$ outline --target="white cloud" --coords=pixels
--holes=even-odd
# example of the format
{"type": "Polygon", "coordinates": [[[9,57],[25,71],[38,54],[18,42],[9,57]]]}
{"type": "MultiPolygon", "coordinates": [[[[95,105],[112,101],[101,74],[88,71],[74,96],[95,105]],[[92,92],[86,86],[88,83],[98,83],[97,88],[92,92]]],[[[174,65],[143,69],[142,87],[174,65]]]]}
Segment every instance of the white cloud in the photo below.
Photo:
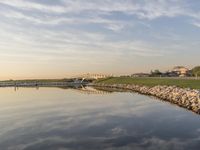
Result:
{"type": "Polygon", "coordinates": [[[106,28],[113,31],[118,32],[125,28],[125,25],[121,24],[109,24],[104,28],[106,28]]]}
{"type": "MultiPolygon", "coordinates": [[[[144,47],[144,42],[139,45],[132,42],[116,42],[108,41],[108,39],[105,39],[106,35],[105,33],[101,34],[90,33],[88,32],[83,32],[79,30],[73,33],[68,30],[65,32],[61,31],[54,31],[48,32],[43,29],[37,34],[37,28],[30,32],[25,29],[19,32],[24,34],[19,36],[17,32],[11,30],[11,32],[7,31],[13,37],[15,37],[15,42],[23,43],[23,46],[28,44],[33,46],[38,44],[43,48],[47,46],[54,48],[68,48],[77,49],[77,47],[87,49],[93,49],[97,47],[103,48],[109,50],[113,49],[118,50],[127,50],[132,52],[132,54],[140,55],[153,56],[157,55],[160,56],[161,52],[160,54],[157,50],[155,54],[151,51],[155,51],[153,47],[149,48],[144,47]],[[29,41],[33,41],[31,45],[29,41]]],[[[43,4],[35,3],[28,1],[19,0],[15,0],[11,2],[7,1],[0,1],[0,3],[6,4],[10,6],[19,8],[24,9],[36,10],[43,11],[51,13],[78,12],[85,11],[95,11],[93,12],[103,11],[107,12],[120,11],[124,13],[134,13],[141,17],[147,18],[151,19],[152,18],[158,17],[164,14],[163,8],[167,7],[168,3],[167,4],[162,1],[158,1],[160,5],[154,5],[156,1],[154,0],[152,4],[147,1],[143,8],[142,4],[138,4],[134,1],[128,0],[122,3],[122,1],[120,0],[114,2],[109,0],[99,1],[80,1],[62,0],[66,4],[62,6],[48,6],[43,4]],[[155,6],[160,7],[156,14],[155,6]]],[[[94,23],[103,24],[104,27],[113,31],[118,32],[126,27],[130,23],[125,21],[119,20],[111,20],[98,16],[92,17],[90,16],[85,18],[79,17],[57,17],[52,15],[48,15],[48,17],[42,15],[37,17],[29,14],[24,13],[20,11],[12,10],[1,12],[1,16],[3,16],[11,19],[11,23],[15,18],[17,23],[19,21],[24,21],[29,22],[40,25],[43,24],[47,25],[74,24],[85,24],[94,23]]],[[[19,28],[24,28],[22,24],[19,28]]]]}
{"type": "Polygon", "coordinates": [[[196,21],[192,23],[193,25],[200,28],[200,22],[196,22],[196,21]]]}
{"type": "Polygon", "coordinates": [[[154,0],[148,1],[150,0],[145,0],[141,2],[140,0],[115,0],[117,1],[109,0],[96,1],[90,0],[83,1],[81,0],[62,0],[63,4],[55,6],[27,1],[23,0],[17,0],[7,1],[1,0],[0,3],[3,4],[17,8],[27,10],[34,10],[49,13],[80,13],[84,11],[88,11],[97,13],[98,12],[108,12],[108,13],[117,11],[118,12],[122,12],[128,14],[135,14],[141,17],[152,19],[155,18],[162,16],[167,16],[172,17],[182,13],[183,10],[180,5],[182,1],[178,0],[154,0]]]}
{"type": "Polygon", "coordinates": [[[14,0],[10,1],[0,0],[0,4],[2,4],[7,5],[12,7],[21,9],[26,10],[38,10],[44,12],[50,12],[59,13],[63,13],[65,12],[65,8],[60,6],[51,6],[43,5],[39,3],[36,3],[24,0],[14,0]]]}
{"type": "MultiPolygon", "coordinates": [[[[8,5],[19,10],[24,10],[29,11],[33,14],[37,12],[42,12],[47,15],[35,16],[30,16],[30,13],[22,13],[15,10],[3,12],[4,16],[12,18],[23,19],[40,24],[54,24],[54,25],[62,23],[66,24],[69,23],[105,23],[112,22],[98,15],[103,14],[108,14],[115,12],[120,12],[124,14],[136,16],[141,19],[145,19],[152,20],[161,17],[167,17],[186,16],[194,18],[199,19],[199,13],[193,11],[186,7],[187,5],[185,1],[179,0],[150,0],[152,1],[146,0],[142,1],[136,0],[117,0],[113,2],[113,0],[108,0],[96,1],[88,0],[84,1],[80,0],[62,0],[62,4],[52,5],[44,4],[28,1],[22,0],[18,0],[8,1],[0,0],[0,4],[8,5]],[[75,14],[82,14],[86,14],[86,17],[64,17],[58,16],[55,14],[66,14],[72,16],[75,14]]],[[[109,24],[107,27],[114,31],[118,31],[121,25],[115,22],[115,24],[109,24]]]]}
{"type": "MultiPolygon", "coordinates": [[[[113,20],[103,17],[102,14],[109,16],[111,14],[115,12],[119,12],[128,15],[137,17],[143,20],[153,20],[162,17],[171,17],[184,16],[192,18],[199,21],[200,17],[200,12],[195,11],[189,8],[186,0],[146,0],[142,1],[138,0],[106,0],[98,1],[88,0],[84,1],[80,0],[61,0],[57,5],[53,5],[36,2],[21,0],[16,0],[8,1],[0,0],[0,5],[3,4],[11,7],[4,9],[0,11],[0,15],[6,17],[21,20],[40,25],[54,25],[67,24],[65,25],[74,24],[87,24],[91,23],[103,24],[104,27],[113,31],[117,32],[126,27],[127,23],[123,20],[117,19],[113,20]],[[85,14],[85,17],[78,16],[77,15],[85,14]],[[30,14],[40,13],[42,14],[32,15],[30,14]],[[28,14],[27,11],[31,11],[28,14]]],[[[191,23],[197,26],[199,25],[196,23],[191,23]]]]}

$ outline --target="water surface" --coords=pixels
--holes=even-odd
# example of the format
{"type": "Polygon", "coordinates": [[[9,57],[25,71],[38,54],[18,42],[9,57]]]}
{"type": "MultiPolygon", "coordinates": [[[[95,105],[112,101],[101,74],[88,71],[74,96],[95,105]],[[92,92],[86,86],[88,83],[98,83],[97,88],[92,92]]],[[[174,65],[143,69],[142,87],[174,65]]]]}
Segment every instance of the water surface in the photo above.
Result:
{"type": "Polygon", "coordinates": [[[134,93],[124,92],[102,92],[91,89],[72,89],[50,88],[21,88],[17,90],[13,88],[0,88],[0,150],[98,150],[102,149],[109,150],[144,150],[183,150],[199,150],[200,144],[200,116],[171,104],[149,97],[134,93]]]}

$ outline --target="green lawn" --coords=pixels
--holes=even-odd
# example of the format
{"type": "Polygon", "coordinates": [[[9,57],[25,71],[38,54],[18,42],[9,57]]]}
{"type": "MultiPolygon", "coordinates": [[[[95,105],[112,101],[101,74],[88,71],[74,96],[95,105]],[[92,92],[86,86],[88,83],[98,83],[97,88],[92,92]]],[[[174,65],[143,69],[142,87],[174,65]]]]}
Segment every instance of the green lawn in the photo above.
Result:
{"type": "Polygon", "coordinates": [[[185,88],[200,89],[200,80],[188,79],[178,79],[160,78],[140,78],[122,77],[114,77],[110,78],[102,79],[96,81],[96,83],[116,84],[132,84],[143,85],[153,87],[151,86],[162,85],[167,85],[171,86],[175,85],[176,86],[185,88]]]}

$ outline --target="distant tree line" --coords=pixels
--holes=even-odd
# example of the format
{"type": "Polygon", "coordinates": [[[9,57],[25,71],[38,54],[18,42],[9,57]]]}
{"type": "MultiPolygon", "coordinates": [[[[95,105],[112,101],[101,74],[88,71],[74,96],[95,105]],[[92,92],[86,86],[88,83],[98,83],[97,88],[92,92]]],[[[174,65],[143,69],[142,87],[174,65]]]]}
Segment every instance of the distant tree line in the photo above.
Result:
{"type": "MultiPolygon", "coordinates": [[[[150,77],[156,77],[167,76],[171,76],[168,74],[172,74],[172,76],[174,75],[172,73],[174,72],[168,72],[164,73],[157,69],[156,70],[152,70],[150,74],[150,77]]],[[[199,77],[200,77],[200,66],[197,66],[195,67],[189,71],[192,73],[188,76],[199,77]]]]}

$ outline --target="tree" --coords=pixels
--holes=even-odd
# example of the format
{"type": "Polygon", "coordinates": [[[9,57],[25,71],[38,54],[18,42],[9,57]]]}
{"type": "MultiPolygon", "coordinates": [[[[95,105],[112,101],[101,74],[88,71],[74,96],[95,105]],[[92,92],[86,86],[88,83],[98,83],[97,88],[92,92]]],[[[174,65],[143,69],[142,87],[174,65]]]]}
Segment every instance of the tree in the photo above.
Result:
{"type": "Polygon", "coordinates": [[[163,73],[158,70],[153,70],[155,71],[151,71],[151,76],[153,77],[157,77],[163,75],[161,74],[163,73]]]}
{"type": "Polygon", "coordinates": [[[193,68],[192,71],[193,76],[200,77],[200,66],[197,66],[193,68]]]}

